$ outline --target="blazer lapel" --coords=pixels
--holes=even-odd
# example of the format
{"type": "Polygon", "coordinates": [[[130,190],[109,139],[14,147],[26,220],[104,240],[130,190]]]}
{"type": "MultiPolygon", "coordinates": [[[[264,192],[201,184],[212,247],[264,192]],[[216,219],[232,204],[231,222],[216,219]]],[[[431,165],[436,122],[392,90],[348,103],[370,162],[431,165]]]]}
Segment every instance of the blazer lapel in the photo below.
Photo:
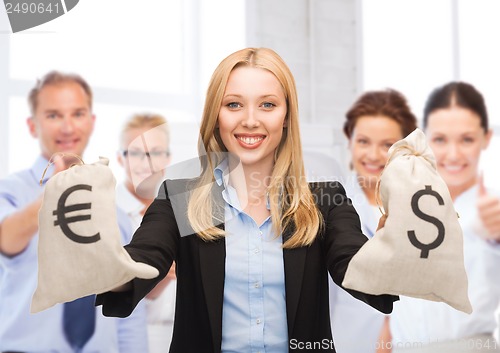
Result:
{"type": "MultiPolygon", "coordinates": [[[[222,332],[222,314],[225,271],[225,238],[219,240],[210,242],[200,241],[199,246],[200,270],[210,324],[213,341],[213,352],[219,352],[221,348],[222,332]]],[[[219,229],[224,230],[224,224],[219,221],[224,219],[224,204],[219,188],[215,185],[213,194],[214,205],[213,220],[219,229]]]]}
{"type": "MultiPolygon", "coordinates": [[[[307,247],[299,247],[301,248],[287,249],[283,249],[285,277],[286,301],[287,315],[288,331],[289,337],[292,337],[296,314],[299,302],[302,285],[306,257],[307,251],[307,247]]],[[[283,242],[289,238],[290,238],[294,231],[293,227],[287,227],[283,233],[283,242]]]]}

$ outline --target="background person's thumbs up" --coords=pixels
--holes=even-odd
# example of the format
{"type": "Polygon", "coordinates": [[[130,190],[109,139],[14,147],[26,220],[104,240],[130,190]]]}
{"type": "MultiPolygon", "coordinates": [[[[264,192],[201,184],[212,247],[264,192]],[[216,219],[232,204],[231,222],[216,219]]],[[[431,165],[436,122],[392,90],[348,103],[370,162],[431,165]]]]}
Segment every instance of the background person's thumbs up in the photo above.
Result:
{"type": "Polygon", "coordinates": [[[500,242],[500,199],[497,197],[490,194],[485,187],[483,173],[478,178],[478,189],[477,204],[478,214],[481,224],[484,229],[483,236],[488,239],[500,242]]]}

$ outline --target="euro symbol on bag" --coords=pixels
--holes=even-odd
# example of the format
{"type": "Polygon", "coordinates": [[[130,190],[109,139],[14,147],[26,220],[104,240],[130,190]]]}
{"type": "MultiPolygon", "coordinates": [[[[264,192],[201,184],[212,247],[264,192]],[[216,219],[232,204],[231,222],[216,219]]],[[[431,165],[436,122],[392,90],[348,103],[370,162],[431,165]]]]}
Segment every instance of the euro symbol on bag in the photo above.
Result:
{"type": "Polygon", "coordinates": [[[67,206],[66,203],[67,198],[74,192],[78,190],[83,190],[92,191],[92,186],[84,184],[78,184],[69,188],[63,192],[58,201],[57,209],[53,211],[53,215],[56,215],[57,218],[54,222],[54,226],[59,226],[64,234],[71,240],[78,243],[87,244],[96,242],[100,240],[100,232],[92,236],[82,236],[75,233],[71,230],[68,224],[80,221],[91,220],[91,214],[66,217],[66,213],[81,210],[91,209],[91,203],[83,203],[67,206]]]}
{"type": "Polygon", "coordinates": [[[438,231],[437,237],[434,241],[429,244],[422,243],[418,240],[416,236],[415,231],[411,230],[407,232],[410,241],[412,245],[421,250],[420,258],[428,258],[430,250],[434,249],[440,246],[444,239],[445,235],[445,229],[443,223],[438,219],[422,212],[419,207],[418,204],[419,199],[423,196],[426,195],[434,196],[438,201],[439,205],[444,205],[444,201],[440,194],[432,189],[432,185],[425,185],[425,189],[420,190],[415,193],[412,198],[411,203],[412,209],[416,216],[420,218],[425,221],[429,222],[433,224],[437,227],[438,231]]]}

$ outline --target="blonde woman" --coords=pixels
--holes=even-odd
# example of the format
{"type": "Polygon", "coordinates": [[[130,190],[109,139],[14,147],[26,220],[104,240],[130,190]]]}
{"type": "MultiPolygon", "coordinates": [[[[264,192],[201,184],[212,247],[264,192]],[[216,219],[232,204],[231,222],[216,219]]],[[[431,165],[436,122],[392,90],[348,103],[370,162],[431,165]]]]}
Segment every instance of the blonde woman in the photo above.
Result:
{"type": "MultiPolygon", "coordinates": [[[[153,280],[135,280],[97,298],[107,316],[128,316],[135,306],[167,273],[174,260],[177,267],[177,302],[173,336],[170,352],[291,352],[300,350],[335,352],[330,326],[328,303],[328,273],[340,285],[350,260],[367,239],[362,233],[358,216],[338,181],[308,184],[305,179],[300,140],[297,97],[293,76],[283,61],[273,50],[248,48],[234,53],[222,61],[215,71],[209,84],[200,132],[201,175],[198,179],[165,181],[158,196],[146,213],[127,250],[134,260],[147,263],[159,269],[160,277],[153,280]]],[[[353,291],[354,296],[387,313],[391,311],[395,296],[373,296],[353,291]]]]}

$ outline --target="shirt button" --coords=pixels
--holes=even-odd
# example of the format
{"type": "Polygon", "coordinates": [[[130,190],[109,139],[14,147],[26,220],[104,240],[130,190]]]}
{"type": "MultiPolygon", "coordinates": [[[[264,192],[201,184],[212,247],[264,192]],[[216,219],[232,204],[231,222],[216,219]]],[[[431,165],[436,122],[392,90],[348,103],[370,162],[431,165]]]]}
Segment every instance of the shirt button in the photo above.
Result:
{"type": "Polygon", "coordinates": [[[254,251],[255,254],[257,254],[261,251],[260,250],[259,248],[255,248],[254,251]]]}
{"type": "Polygon", "coordinates": [[[261,322],[261,319],[257,319],[256,322],[258,324],[262,323],[261,322]]]}
{"type": "Polygon", "coordinates": [[[257,281],[254,285],[255,288],[259,288],[260,286],[260,285],[257,281]]]}
{"type": "Polygon", "coordinates": [[[263,232],[261,231],[258,232],[260,233],[258,234],[263,235],[263,232]]]}

